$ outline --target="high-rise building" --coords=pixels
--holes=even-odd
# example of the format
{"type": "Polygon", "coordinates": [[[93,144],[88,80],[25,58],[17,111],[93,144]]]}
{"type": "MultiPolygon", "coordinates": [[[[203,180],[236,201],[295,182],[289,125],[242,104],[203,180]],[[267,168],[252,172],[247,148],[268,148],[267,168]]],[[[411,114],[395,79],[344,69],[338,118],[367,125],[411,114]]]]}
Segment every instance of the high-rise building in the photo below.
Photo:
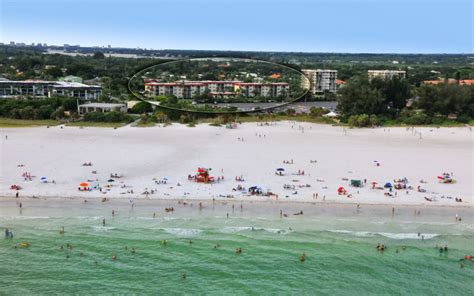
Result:
{"type": "Polygon", "coordinates": [[[321,69],[304,69],[301,71],[305,74],[309,81],[302,79],[302,87],[309,90],[312,94],[323,94],[324,92],[328,92],[335,93],[337,89],[336,86],[337,86],[336,82],[337,76],[337,70],[321,69]]]}

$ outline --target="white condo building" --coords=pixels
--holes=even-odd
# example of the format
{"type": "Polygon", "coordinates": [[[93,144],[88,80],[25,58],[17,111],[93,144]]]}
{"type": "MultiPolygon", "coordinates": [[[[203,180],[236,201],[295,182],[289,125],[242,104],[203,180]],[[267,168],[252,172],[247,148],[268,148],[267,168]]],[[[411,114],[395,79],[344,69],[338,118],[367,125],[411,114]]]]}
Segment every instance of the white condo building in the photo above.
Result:
{"type": "Polygon", "coordinates": [[[394,70],[368,70],[368,76],[369,80],[376,78],[387,80],[394,79],[392,78],[396,77],[400,79],[406,78],[406,71],[394,70]]]}
{"type": "Polygon", "coordinates": [[[162,82],[154,80],[147,80],[145,83],[145,93],[152,96],[163,95],[172,95],[180,99],[186,98],[190,99],[196,96],[208,93],[214,97],[228,97],[240,95],[246,97],[256,97],[254,96],[270,97],[287,96],[289,92],[289,84],[284,82],[276,83],[247,83],[239,81],[188,81],[162,82]]]}
{"type": "Polygon", "coordinates": [[[36,97],[45,97],[64,96],[73,97],[79,99],[90,100],[94,100],[98,99],[102,92],[101,87],[96,85],[88,85],[80,83],[71,82],[53,81],[32,80],[22,81],[13,81],[7,80],[5,81],[0,81],[0,98],[19,97],[23,96],[36,97]]]}
{"type": "Polygon", "coordinates": [[[328,92],[335,93],[337,89],[336,81],[337,77],[337,70],[321,69],[304,69],[300,70],[305,74],[309,81],[306,81],[304,78],[302,81],[302,87],[309,90],[312,94],[323,94],[324,92],[328,92]]]}

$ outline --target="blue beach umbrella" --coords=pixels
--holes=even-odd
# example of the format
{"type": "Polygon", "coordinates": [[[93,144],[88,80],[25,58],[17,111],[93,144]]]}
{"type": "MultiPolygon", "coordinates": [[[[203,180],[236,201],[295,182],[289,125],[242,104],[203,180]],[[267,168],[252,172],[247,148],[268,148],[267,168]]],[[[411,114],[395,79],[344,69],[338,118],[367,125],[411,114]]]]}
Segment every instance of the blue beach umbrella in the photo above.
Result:
{"type": "Polygon", "coordinates": [[[392,188],[392,184],[390,182],[386,182],[388,183],[385,183],[384,188],[392,188]]]}
{"type": "Polygon", "coordinates": [[[285,171],[285,169],[283,168],[278,168],[275,170],[280,171],[285,171]]]}

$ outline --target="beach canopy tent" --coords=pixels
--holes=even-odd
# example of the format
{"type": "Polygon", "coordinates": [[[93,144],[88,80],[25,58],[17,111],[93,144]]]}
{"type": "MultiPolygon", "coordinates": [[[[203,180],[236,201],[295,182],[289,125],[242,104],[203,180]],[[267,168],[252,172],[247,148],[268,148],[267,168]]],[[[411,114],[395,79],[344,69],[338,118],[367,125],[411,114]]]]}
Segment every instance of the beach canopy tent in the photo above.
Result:
{"type": "Polygon", "coordinates": [[[385,183],[384,188],[392,188],[392,184],[390,182],[386,182],[388,183],[385,183]]]}
{"type": "Polygon", "coordinates": [[[362,185],[362,181],[360,180],[351,179],[351,186],[356,187],[361,187],[362,185]]]}
{"type": "Polygon", "coordinates": [[[338,114],[332,111],[328,113],[323,115],[323,116],[331,118],[335,118],[338,117],[338,114]]]}

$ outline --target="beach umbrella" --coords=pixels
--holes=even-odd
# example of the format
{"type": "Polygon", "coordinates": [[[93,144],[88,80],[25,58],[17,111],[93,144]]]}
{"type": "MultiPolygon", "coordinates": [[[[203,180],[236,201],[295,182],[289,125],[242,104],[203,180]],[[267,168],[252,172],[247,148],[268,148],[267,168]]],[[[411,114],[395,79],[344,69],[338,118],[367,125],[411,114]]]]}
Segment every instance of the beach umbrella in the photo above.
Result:
{"type": "Polygon", "coordinates": [[[377,182],[373,181],[370,183],[376,185],[374,184],[379,184],[377,182]]]}
{"type": "Polygon", "coordinates": [[[441,180],[443,179],[445,179],[441,176],[436,177],[441,180]]]}
{"type": "Polygon", "coordinates": [[[41,180],[46,180],[47,178],[43,176],[42,178],[41,176],[41,180]]]}
{"type": "Polygon", "coordinates": [[[114,182],[116,180],[110,179],[109,178],[108,182],[114,182]]]}
{"type": "Polygon", "coordinates": [[[389,182],[387,182],[386,184],[385,182],[384,188],[391,188],[392,186],[393,185],[389,182]]]}
{"type": "Polygon", "coordinates": [[[201,173],[205,172],[204,171],[204,169],[200,168],[198,168],[198,172],[201,173]]]}
{"type": "Polygon", "coordinates": [[[340,186],[337,190],[338,192],[342,192],[346,190],[341,186],[341,188],[340,186]]]}
{"type": "Polygon", "coordinates": [[[278,168],[275,170],[280,171],[285,171],[285,169],[283,168],[278,168]]]}
{"type": "Polygon", "coordinates": [[[83,182],[79,184],[81,188],[82,187],[86,187],[90,185],[86,182],[83,182]]]}
{"type": "Polygon", "coordinates": [[[169,179],[165,177],[164,179],[163,177],[163,180],[167,180],[169,179]]]}

